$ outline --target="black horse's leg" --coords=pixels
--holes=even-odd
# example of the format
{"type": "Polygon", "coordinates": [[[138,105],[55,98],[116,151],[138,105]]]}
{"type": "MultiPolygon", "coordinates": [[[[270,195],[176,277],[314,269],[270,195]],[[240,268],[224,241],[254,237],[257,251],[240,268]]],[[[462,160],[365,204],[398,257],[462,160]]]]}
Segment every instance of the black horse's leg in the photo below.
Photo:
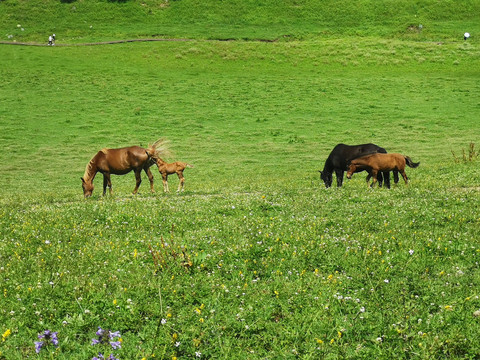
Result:
{"type": "Polygon", "coordinates": [[[341,187],[343,183],[344,173],[344,171],[342,170],[337,170],[339,169],[335,170],[337,182],[337,187],[341,187]]]}
{"type": "Polygon", "coordinates": [[[146,168],[148,169],[144,169],[148,177],[150,184],[152,194],[153,193],[155,192],[154,189],[154,180],[153,175],[150,169],[151,168],[146,168]]]}
{"type": "Polygon", "coordinates": [[[379,187],[382,187],[384,178],[383,175],[383,173],[382,172],[378,172],[377,177],[379,187]]]}
{"type": "Polygon", "coordinates": [[[366,178],[367,186],[369,182],[372,177],[372,176],[371,172],[368,172],[368,174],[366,178]]]}
{"type": "Polygon", "coordinates": [[[383,180],[386,188],[389,189],[390,189],[391,184],[390,181],[390,172],[386,171],[387,172],[383,172],[383,180]]]}
{"type": "Polygon", "coordinates": [[[140,185],[142,180],[141,179],[141,169],[137,169],[139,170],[135,170],[136,185],[134,190],[133,193],[134,194],[136,194],[140,185]]]}

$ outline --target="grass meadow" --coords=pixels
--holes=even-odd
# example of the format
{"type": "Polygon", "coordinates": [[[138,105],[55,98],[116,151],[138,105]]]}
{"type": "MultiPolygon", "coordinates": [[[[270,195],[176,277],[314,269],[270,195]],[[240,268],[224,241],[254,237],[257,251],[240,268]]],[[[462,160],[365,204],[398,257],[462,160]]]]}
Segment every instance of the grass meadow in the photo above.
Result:
{"type": "MultiPolygon", "coordinates": [[[[0,154],[0,359],[92,359],[99,356],[124,359],[480,359],[480,295],[478,285],[480,281],[480,189],[478,152],[480,148],[480,53],[476,40],[429,41],[420,39],[333,35],[276,41],[218,41],[205,39],[91,46],[32,47],[0,45],[0,142],[4,150],[0,154]],[[163,194],[160,175],[153,166],[156,193],[151,194],[145,173],[139,195],[133,196],[134,174],[112,177],[114,195],[102,197],[102,177],[96,177],[93,198],[84,200],[80,179],[89,160],[100,148],[149,144],[159,138],[169,139],[173,160],[187,161],[196,167],[185,170],[185,192],[163,194]],[[421,167],[407,170],[409,186],[402,182],[390,189],[367,189],[364,174],[357,174],[340,189],[323,187],[318,171],[336,143],[356,144],[374,142],[390,151],[409,155],[421,167]]],[[[176,189],[177,178],[170,176],[170,189],[176,189]]]]}

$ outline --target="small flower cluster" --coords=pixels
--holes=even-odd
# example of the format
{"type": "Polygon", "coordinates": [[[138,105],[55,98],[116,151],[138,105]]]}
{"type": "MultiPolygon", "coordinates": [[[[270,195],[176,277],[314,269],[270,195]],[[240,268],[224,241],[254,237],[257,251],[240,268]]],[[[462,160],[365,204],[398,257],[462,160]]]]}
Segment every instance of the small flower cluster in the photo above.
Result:
{"type": "MultiPolygon", "coordinates": [[[[92,339],[91,345],[94,346],[98,344],[107,344],[115,350],[121,348],[121,340],[119,331],[115,331],[105,330],[98,326],[98,331],[96,332],[97,338],[92,339]]],[[[44,332],[38,335],[38,337],[41,341],[35,342],[35,350],[37,354],[42,350],[42,348],[51,344],[56,347],[58,347],[59,343],[57,336],[58,332],[53,332],[49,330],[45,330],[44,332]]],[[[102,360],[106,359],[111,360],[119,360],[112,353],[106,358],[100,351],[97,356],[93,357],[92,360],[102,360]]],[[[6,338],[10,334],[9,330],[7,334],[7,332],[3,334],[3,338],[6,338]]]]}
{"type": "MultiPolygon", "coordinates": [[[[104,344],[108,344],[115,350],[121,348],[121,343],[120,332],[116,331],[112,332],[113,331],[103,329],[100,327],[98,327],[98,331],[96,332],[97,338],[92,339],[91,345],[104,344]],[[118,340],[115,339],[118,338],[118,340]]],[[[114,354],[110,354],[108,358],[105,358],[102,353],[99,353],[97,357],[92,358],[92,360],[100,360],[104,359],[113,360],[119,360],[112,355],[114,354]]]]}
{"type": "Polygon", "coordinates": [[[35,349],[36,353],[39,353],[43,347],[48,345],[50,343],[56,347],[58,347],[59,342],[57,336],[57,332],[52,332],[49,330],[45,330],[44,332],[38,335],[38,338],[42,341],[39,341],[35,342],[35,349]]]}
{"type": "Polygon", "coordinates": [[[92,339],[92,345],[102,344],[109,343],[112,347],[113,349],[117,349],[121,348],[121,341],[119,340],[115,341],[115,338],[120,337],[120,332],[116,331],[117,332],[108,331],[110,330],[105,330],[100,327],[98,327],[98,331],[96,332],[97,338],[92,339]]]}

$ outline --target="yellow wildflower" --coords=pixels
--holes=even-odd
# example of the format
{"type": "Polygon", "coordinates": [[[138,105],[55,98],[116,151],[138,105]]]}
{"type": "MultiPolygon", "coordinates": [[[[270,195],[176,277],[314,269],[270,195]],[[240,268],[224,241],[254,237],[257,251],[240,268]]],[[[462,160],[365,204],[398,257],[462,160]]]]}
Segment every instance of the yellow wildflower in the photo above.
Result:
{"type": "Polygon", "coordinates": [[[11,331],[12,330],[8,329],[2,334],[2,341],[5,341],[8,336],[11,335],[11,331]]]}

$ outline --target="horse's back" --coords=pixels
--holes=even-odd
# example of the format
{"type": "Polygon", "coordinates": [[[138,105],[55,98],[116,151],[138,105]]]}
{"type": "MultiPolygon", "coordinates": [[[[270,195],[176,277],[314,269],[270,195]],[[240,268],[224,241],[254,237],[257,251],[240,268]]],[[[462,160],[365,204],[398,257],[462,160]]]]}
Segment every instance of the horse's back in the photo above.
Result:
{"type": "Polygon", "coordinates": [[[111,149],[103,149],[98,153],[103,169],[113,174],[124,174],[129,172],[132,170],[144,167],[149,158],[144,148],[137,146],[111,149]],[[103,157],[99,155],[103,153],[103,157]]]}
{"type": "Polygon", "coordinates": [[[405,167],[405,158],[402,154],[394,153],[374,153],[351,160],[356,165],[367,166],[379,170],[397,170],[401,169],[405,167]]]}
{"type": "Polygon", "coordinates": [[[385,149],[379,146],[372,143],[356,145],[348,145],[341,143],[336,145],[330,154],[326,161],[332,168],[337,169],[347,170],[348,163],[352,160],[369,154],[376,153],[386,153],[385,149]]]}

